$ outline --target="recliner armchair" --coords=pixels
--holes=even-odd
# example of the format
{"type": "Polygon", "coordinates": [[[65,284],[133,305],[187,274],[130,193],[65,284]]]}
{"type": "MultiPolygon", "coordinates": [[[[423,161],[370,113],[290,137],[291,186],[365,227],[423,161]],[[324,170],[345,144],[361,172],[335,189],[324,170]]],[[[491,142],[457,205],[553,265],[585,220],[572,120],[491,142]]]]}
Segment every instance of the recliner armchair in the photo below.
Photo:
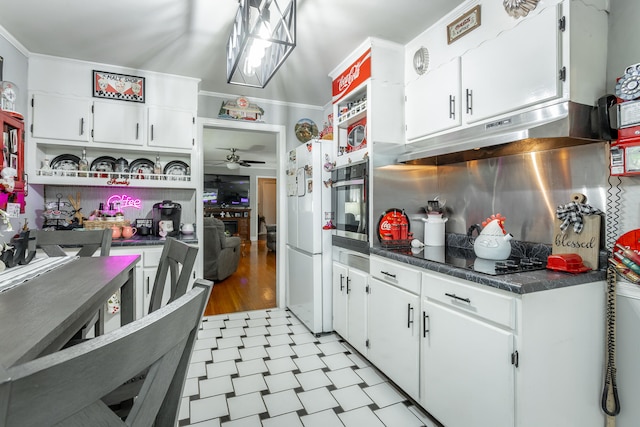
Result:
{"type": "Polygon", "coordinates": [[[237,270],[241,254],[241,238],[236,236],[228,237],[225,233],[224,222],[214,217],[205,217],[203,225],[204,250],[203,255],[204,270],[203,275],[206,279],[219,281],[223,280],[232,274],[237,270]]]}
{"type": "Polygon", "coordinates": [[[268,249],[275,252],[276,251],[277,243],[277,229],[276,224],[266,224],[267,233],[266,240],[266,245],[268,249]]]}

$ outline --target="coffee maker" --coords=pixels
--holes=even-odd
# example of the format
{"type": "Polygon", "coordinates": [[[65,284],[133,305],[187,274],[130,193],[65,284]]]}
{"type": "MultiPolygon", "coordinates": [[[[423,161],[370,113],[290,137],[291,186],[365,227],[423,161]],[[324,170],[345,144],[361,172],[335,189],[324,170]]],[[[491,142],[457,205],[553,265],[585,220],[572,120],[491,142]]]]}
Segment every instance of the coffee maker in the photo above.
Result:
{"type": "Polygon", "coordinates": [[[162,230],[168,236],[177,236],[180,230],[181,210],[181,205],[168,200],[164,200],[153,205],[152,215],[153,217],[153,229],[154,235],[159,236],[162,230]]]}

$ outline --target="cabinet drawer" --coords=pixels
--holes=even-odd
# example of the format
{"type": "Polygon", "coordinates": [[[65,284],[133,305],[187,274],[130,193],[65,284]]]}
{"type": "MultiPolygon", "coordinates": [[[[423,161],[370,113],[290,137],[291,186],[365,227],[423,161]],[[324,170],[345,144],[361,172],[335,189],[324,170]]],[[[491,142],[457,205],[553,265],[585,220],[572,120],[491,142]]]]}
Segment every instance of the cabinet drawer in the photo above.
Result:
{"type": "Polygon", "coordinates": [[[420,287],[421,277],[419,271],[406,267],[398,262],[393,261],[378,257],[371,256],[370,261],[370,272],[371,276],[375,277],[387,283],[389,283],[413,293],[418,294],[420,293],[420,287]]]}
{"type": "Polygon", "coordinates": [[[469,285],[450,279],[426,273],[423,273],[422,281],[423,285],[423,293],[426,298],[446,305],[505,326],[514,329],[515,325],[515,318],[516,302],[515,297],[501,294],[495,291],[482,289],[475,285],[469,285]]]}
{"type": "Polygon", "coordinates": [[[144,250],[144,264],[143,262],[144,267],[157,267],[162,253],[162,247],[159,248],[147,249],[144,250]]]}

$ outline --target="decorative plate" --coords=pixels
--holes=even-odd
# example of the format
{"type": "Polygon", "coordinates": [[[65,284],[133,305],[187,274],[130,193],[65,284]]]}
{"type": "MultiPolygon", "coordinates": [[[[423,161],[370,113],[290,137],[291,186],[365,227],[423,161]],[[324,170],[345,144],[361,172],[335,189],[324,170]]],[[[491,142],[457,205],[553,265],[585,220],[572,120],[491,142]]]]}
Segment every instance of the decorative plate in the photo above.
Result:
{"type": "Polygon", "coordinates": [[[140,158],[131,162],[129,166],[129,170],[131,174],[154,174],[154,164],[151,160],[144,158],[140,158]]]}
{"type": "Polygon", "coordinates": [[[79,157],[71,154],[63,154],[56,157],[51,161],[50,166],[54,171],[77,171],[79,163],[79,157]]]}
{"type": "Polygon", "coordinates": [[[384,212],[381,216],[378,222],[378,228],[377,226],[379,240],[398,240],[394,235],[394,225],[407,226],[407,232],[410,231],[410,224],[409,219],[402,209],[392,208],[384,212]]]}
{"type": "Polygon", "coordinates": [[[164,175],[171,175],[176,177],[179,176],[189,176],[189,166],[184,162],[176,160],[167,163],[164,169],[164,175]]]}
{"type": "Polygon", "coordinates": [[[112,157],[108,156],[103,156],[95,159],[91,164],[90,171],[110,172],[114,172],[115,170],[116,159],[112,157]]]}
{"type": "Polygon", "coordinates": [[[302,143],[306,143],[313,138],[317,138],[319,133],[317,126],[312,120],[305,118],[299,120],[295,126],[295,134],[298,140],[302,143]]]}

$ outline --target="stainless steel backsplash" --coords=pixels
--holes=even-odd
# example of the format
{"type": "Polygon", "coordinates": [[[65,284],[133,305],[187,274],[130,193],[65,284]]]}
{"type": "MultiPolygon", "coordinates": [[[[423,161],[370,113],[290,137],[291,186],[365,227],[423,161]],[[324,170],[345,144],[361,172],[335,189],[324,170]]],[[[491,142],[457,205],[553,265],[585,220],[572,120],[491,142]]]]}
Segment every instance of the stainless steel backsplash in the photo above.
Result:
{"type": "Polygon", "coordinates": [[[374,232],[374,246],[378,246],[377,231],[378,221],[383,212],[391,208],[404,209],[411,221],[411,230],[416,238],[423,240],[423,222],[418,219],[426,217],[424,206],[438,195],[440,201],[446,201],[446,233],[466,233],[469,226],[481,222],[492,214],[500,213],[506,217],[505,228],[517,240],[551,244],[556,207],[570,202],[572,193],[585,193],[589,205],[605,212],[608,183],[609,154],[607,142],[592,144],[533,153],[528,153],[440,166],[393,164],[393,155],[385,155],[374,157],[372,187],[373,192],[372,225],[374,232]]]}

